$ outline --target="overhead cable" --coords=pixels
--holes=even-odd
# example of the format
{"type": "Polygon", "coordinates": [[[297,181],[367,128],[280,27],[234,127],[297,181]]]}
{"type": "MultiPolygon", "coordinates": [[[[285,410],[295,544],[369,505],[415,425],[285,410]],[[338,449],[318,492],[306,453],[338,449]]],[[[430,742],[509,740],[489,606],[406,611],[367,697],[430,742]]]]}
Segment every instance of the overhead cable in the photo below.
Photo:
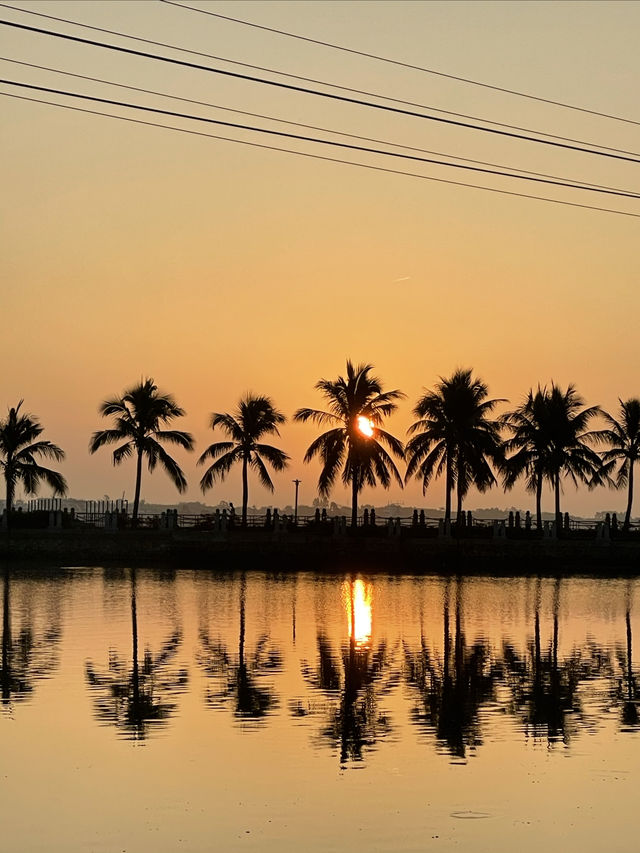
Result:
{"type": "MultiPolygon", "coordinates": [[[[497,126],[488,127],[427,114],[359,99],[248,75],[124,47],[0,19],[0,25],[7,26],[128,54],[156,60],[287,90],[385,111],[512,138],[622,160],[629,160],[629,156],[639,158],[640,154],[621,149],[513,126],[472,117],[472,121],[484,121],[497,126]],[[508,127],[524,131],[520,133],[496,129],[500,127],[508,127]],[[546,138],[532,137],[529,133],[536,133],[546,138]]],[[[149,43],[149,40],[63,19],[54,18],[78,26],[149,43]]],[[[182,52],[208,56],[217,60],[247,67],[247,63],[241,63],[158,42],[150,42],[182,52]]],[[[54,17],[0,3],[0,7],[4,7],[49,18],[54,17]]],[[[410,103],[378,94],[364,93],[369,97],[375,97],[398,103],[410,103]]],[[[248,66],[279,75],[302,79],[272,69],[248,66]]],[[[433,109],[444,114],[448,111],[416,104],[421,109],[433,109]]],[[[318,81],[322,85],[358,92],[353,90],[318,81]]],[[[639,162],[634,159],[630,162],[639,162]]]]}
{"type": "MultiPolygon", "coordinates": [[[[233,65],[308,83],[324,86],[346,92],[385,100],[394,103],[419,108],[474,121],[484,122],[495,126],[527,133],[533,133],[553,139],[584,144],[588,144],[571,138],[484,118],[457,112],[377,93],[291,73],[267,67],[231,59],[222,56],[195,50],[122,32],[32,10],[23,8],[0,2],[1,7],[62,23],[70,24],[76,27],[128,39],[141,43],[170,49],[179,52],[224,62],[233,65]]],[[[620,149],[599,145],[597,147],[616,151],[620,149]]]]}
{"type": "Polygon", "coordinates": [[[521,193],[508,190],[462,182],[400,170],[395,170],[384,167],[317,154],[273,146],[247,140],[236,139],[189,129],[145,121],[127,116],[121,116],[88,109],[0,91],[0,96],[47,105],[71,111],[110,118],[140,125],[174,131],[180,133],[213,139],[242,145],[254,148],[284,153],[310,159],[352,166],[377,172],[404,176],[449,185],[475,189],[507,196],[550,203],[558,205],[620,215],[640,219],[640,214],[627,211],[521,193]]]}
{"type": "Polygon", "coordinates": [[[634,125],[640,125],[640,121],[536,95],[433,69],[326,41],[298,34],[212,11],[201,7],[196,7],[170,0],[159,0],[167,5],[207,15],[219,19],[279,35],[389,64],[395,66],[444,78],[554,106],[634,125]]]}
{"type": "Polygon", "coordinates": [[[299,141],[399,159],[475,172],[487,175],[520,180],[565,188],[635,199],[640,198],[640,194],[627,191],[589,187],[566,181],[559,181],[446,161],[408,154],[313,137],[227,121],[148,106],[131,103],[48,87],[0,78],[0,84],[9,85],[98,103],[200,122],[299,141]]]}
{"type": "MultiPolygon", "coordinates": [[[[306,124],[276,117],[228,107],[213,103],[129,85],[87,75],[80,74],[37,64],[0,56],[0,60],[22,66],[119,88],[219,110],[232,113],[322,132],[383,145],[387,145],[405,150],[458,160],[503,170],[509,169],[514,172],[561,181],[569,180],[567,178],[547,173],[542,173],[485,161],[462,157],[447,153],[437,152],[422,148],[346,132],[320,126],[306,124]]],[[[572,183],[587,187],[612,190],[617,188],[573,179],[572,183]]]]}

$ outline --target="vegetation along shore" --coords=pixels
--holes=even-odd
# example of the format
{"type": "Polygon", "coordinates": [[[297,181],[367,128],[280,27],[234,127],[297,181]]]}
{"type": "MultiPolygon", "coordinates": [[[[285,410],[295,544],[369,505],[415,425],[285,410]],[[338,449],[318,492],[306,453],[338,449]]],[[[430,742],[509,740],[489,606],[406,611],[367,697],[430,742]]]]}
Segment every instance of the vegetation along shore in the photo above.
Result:
{"type": "Polygon", "coordinates": [[[345,375],[317,382],[323,407],[303,407],[292,413],[293,422],[316,424],[321,432],[307,448],[304,461],[320,460],[318,494],[325,503],[339,479],[351,492],[350,516],[332,517],[318,506],[313,515],[267,513],[257,517],[247,512],[251,477],[273,492],[272,472],[282,472],[291,461],[287,453],[276,445],[286,416],[267,395],[243,395],[234,412],[213,412],[208,423],[219,438],[201,451],[197,463],[204,468],[199,487],[206,494],[238,464],[242,479],[242,509],[190,516],[170,511],[151,517],[140,512],[143,470],[164,469],[179,493],[187,490],[186,476],[169,451],[172,447],[194,451],[194,437],[174,426],[185,414],[172,395],[161,391],[150,377],[100,404],[99,412],[109,423],[90,437],[90,454],[111,445],[114,466],[130,460],[135,470],[132,510],[126,501],[101,507],[99,512],[64,512],[54,504],[29,503],[30,513],[18,512],[14,504],[18,488],[31,497],[45,484],[55,497],[67,494],[68,486],[56,463],[64,462],[64,449],[43,437],[44,426],[18,402],[0,422],[0,463],[6,486],[6,499],[0,526],[12,543],[3,543],[3,551],[53,548],[52,532],[75,554],[76,535],[90,532],[97,556],[118,548],[99,544],[95,534],[128,530],[142,534],[145,527],[165,534],[166,551],[203,549],[215,553],[265,546],[296,554],[300,545],[322,549],[341,547],[363,551],[448,554],[454,541],[458,553],[474,551],[468,543],[477,540],[494,551],[530,554],[532,548],[573,547],[577,555],[597,542],[604,550],[615,548],[626,565],[640,540],[640,526],[633,521],[634,469],[640,453],[640,398],[619,399],[619,410],[611,414],[594,405],[588,407],[573,385],[563,388],[554,383],[530,389],[515,408],[506,400],[490,397],[487,385],[469,369],[459,369],[422,394],[415,404],[406,442],[386,431],[385,422],[406,396],[399,389],[387,390],[370,365],[347,362],[345,375]],[[360,513],[359,500],[363,487],[400,487],[416,477],[425,495],[432,481],[444,477],[446,502],[442,519],[431,518],[416,509],[408,518],[382,517],[368,508],[360,513]],[[625,513],[582,526],[562,511],[562,486],[566,481],[592,489],[603,486],[626,491],[625,513]],[[522,479],[533,498],[532,512],[510,514],[507,519],[477,520],[463,505],[472,487],[482,492],[500,486],[507,492],[522,479]],[[544,521],[541,504],[544,485],[554,490],[554,519],[544,521]]]}

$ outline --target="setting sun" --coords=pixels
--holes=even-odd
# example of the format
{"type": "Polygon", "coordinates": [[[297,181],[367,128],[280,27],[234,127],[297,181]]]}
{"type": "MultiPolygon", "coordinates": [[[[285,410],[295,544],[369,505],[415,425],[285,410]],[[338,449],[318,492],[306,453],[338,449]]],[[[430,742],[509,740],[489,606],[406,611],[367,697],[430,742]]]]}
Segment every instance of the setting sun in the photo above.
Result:
{"type": "Polygon", "coordinates": [[[358,428],[361,433],[366,436],[371,437],[373,436],[373,424],[371,420],[365,416],[359,416],[357,421],[358,423],[358,428]]]}

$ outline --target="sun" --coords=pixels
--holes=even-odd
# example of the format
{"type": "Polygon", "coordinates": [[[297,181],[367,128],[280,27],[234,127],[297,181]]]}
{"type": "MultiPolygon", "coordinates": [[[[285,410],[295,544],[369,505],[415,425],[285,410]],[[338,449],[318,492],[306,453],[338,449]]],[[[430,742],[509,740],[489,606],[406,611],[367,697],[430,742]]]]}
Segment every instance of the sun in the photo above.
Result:
{"type": "Polygon", "coordinates": [[[359,431],[364,435],[368,437],[372,437],[374,429],[373,424],[371,420],[365,416],[360,415],[358,418],[357,423],[359,431]]]}

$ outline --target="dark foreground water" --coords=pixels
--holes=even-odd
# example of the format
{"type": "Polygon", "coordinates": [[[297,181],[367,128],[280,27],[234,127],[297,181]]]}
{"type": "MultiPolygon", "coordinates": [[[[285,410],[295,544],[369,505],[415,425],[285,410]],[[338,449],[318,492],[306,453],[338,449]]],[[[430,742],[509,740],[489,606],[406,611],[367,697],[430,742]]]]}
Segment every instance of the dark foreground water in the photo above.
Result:
{"type": "Polygon", "coordinates": [[[239,574],[80,569],[59,573],[12,571],[3,575],[0,731],[0,849],[8,851],[282,851],[630,851],[639,851],[638,789],[640,750],[638,687],[640,628],[637,580],[460,578],[239,574]]]}

